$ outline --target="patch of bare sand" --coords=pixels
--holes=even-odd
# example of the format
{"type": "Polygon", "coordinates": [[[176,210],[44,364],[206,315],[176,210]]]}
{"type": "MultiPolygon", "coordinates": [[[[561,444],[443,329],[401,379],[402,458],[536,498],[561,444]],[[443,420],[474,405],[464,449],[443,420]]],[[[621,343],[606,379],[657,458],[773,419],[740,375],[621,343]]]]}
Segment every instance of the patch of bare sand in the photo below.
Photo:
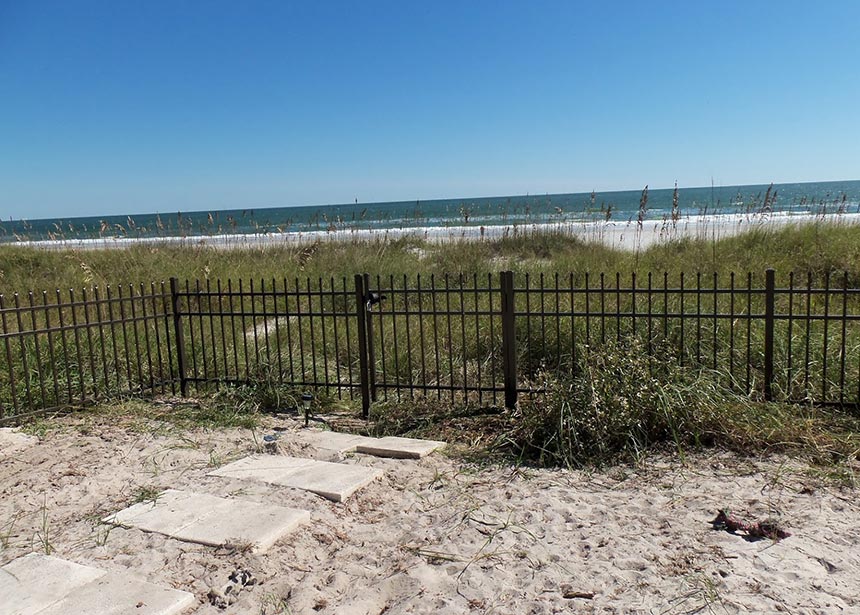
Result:
{"type": "MultiPolygon", "coordinates": [[[[137,431],[116,423],[85,423],[73,418],[60,421],[61,429],[47,432],[39,442],[4,459],[0,473],[0,565],[33,550],[110,570],[131,569],[152,583],[192,591],[199,599],[194,614],[361,613],[670,613],[859,612],[856,588],[860,582],[860,504],[855,493],[820,485],[801,463],[778,459],[750,460],[723,454],[651,462],[645,466],[597,473],[474,467],[438,453],[417,462],[350,455],[343,462],[386,470],[386,476],[340,505],[301,491],[205,476],[211,468],[259,449],[266,430],[185,431],[154,429],[155,423],[136,423],[137,431]],[[312,523],[259,556],[242,549],[216,549],[101,524],[98,520],[153,490],[175,488],[307,509],[312,523]],[[777,515],[794,535],[781,542],[747,542],[743,537],[713,530],[708,522],[722,506],[751,518],[777,515]],[[226,611],[210,604],[206,594],[225,585],[236,570],[248,570],[260,583],[245,587],[226,611]]],[[[286,431],[277,444],[283,453],[310,456],[286,431]]]]}

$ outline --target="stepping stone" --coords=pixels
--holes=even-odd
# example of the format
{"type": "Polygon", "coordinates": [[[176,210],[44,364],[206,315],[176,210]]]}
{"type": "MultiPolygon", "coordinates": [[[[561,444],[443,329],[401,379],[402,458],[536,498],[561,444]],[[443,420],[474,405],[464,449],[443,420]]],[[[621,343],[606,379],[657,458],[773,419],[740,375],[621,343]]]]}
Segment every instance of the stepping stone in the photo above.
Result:
{"type": "Polygon", "coordinates": [[[219,468],[209,473],[210,476],[247,479],[309,491],[336,502],[341,502],[360,489],[383,475],[382,471],[365,467],[275,455],[251,456],[219,468]]]}
{"type": "Polygon", "coordinates": [[[339,453],[355,452],[383,457],[419,459],[445,446],[444,442],[397,437],[376,438],[322,430],[302,430],[295,433],[297,438],[304,443],[314,447],[322,449],[333,450],[339,453]]]}
{"type": "Polygon", "coordinates": [[[104,575],[105,571],[53,557],[32,553],[10,562],[0,569],[0,613],[35,614],[61,599],[71,592],[104,575]]]}
{"type": "Polygon", "coordinates": [[[196,602],[194,596],[187,592],[160,587],[124,573],[110,572],[41,554],[32,553],[10,562],[0,569],[0,615],[117,615],[129,613],[144,615],[172,615],[180,613],[196,602]]]}
{"type": "Polygon", "coordinates": [[[259,553],[264,552],[283,536],[311,519],[308,512],[274,505],[264,504],[176,490],[167,490],[159,495],[154,502],[139,503],[106,518],[104,522],[162,534],[180,540],[212,546],[231,544],[252,545],[253,551],[259,553]]]}
{"type": "Polygon", "coordinates": [[[294,433],[296,437],[301,443],[317,448],[334,451],[341,454],[355,451],[358,445],[371,442],[376,439],[353,434],[314,429],[305,429],[294,433]]]}
{"type": "Polygon", "coordinates": [[[209,475],[271,483],[273,477],[285,475],[300,468],[315,462],[311,459],[298,458],[282,455],[253,455],[241,459],[210,472],[209,475]]]}
{"type": "Polygon", "coordinates": [[[356,447],[356,452],[378,456],[407,459],[419,459],[445,446],[446,442],[397,437],[386,437],[377,439],[368,439],[356,447]]]}
{"type": "Polygon", "coordinates": [[[134,578],[129,575],[110,572],[91,583],[86,585],[39,613],[39,615],[68,615],[72,613],[79,615],[125,615],[129,614],[156,615],[172,615],[181,613],[196,603],[195,595],[183,591],[165,588],[134,578]]]}
{"type": "Polygon", "coordinates": [[[281,478],[277,484],[311,492],[336,502],[342,502],[362,487],[372,482],[383,475],[382,471],[359,466],[352,466],[336,463],[318,462],[313,465],[303,467],[281,478]]]}

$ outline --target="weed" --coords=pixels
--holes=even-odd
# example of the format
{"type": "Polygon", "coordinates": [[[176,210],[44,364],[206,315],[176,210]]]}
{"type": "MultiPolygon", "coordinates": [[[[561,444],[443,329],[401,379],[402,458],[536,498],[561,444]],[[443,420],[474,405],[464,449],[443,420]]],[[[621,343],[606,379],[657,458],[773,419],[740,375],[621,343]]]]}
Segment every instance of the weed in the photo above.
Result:
{"type": "Polygon", "coordinates": [[[115,527],[113,524],[105,523],[97,519],[92,523],[91,534],[95,546],[102,547],[106,545],[111,533],[115,527]]]}
{"type": "Polygon", "coordinates": [[[713,579],[703,574],[692,574],[686,578],[686,584],[691,588],[686,593],[675,599],[669,607],[661,611],[661,615],[667,615],[671,613],[697,613],[706,612],[712,615],[728,612],[724,604],[724,598],[720,595],[718,583],[713,579]]]}
{"type": "Polygon", "coordinates": [[[40,550],[50,556],[54,549],[51,539],[51,527],[48,513],[47,498],[47,493],[43,497],[43,502],[40,511],[40,525],[34,537],[34,542],[38,543],[40,550]]]}
{"type": "Polygon", "coordinates": [[[161,493],[160,489],[148,486],[141,486],[136,491],[133,498],[133,503],[139,503],[150,502],[155,504],[161,493]]]}
{"type": "Polygon", "coordinates": [[[262,596],[260,603],[260,608],[259,615],[291,615],[292,612],[288,605],[288,597],[286,598],[275,593],[267,593],[262,596]]]}
{"type": "Polygon", "coordinates": [[[854,455],[859,441],[859,422],[837,414],[813,413],[798,407],[752,401],[747,397],[730,393],[721,384],[724,375],[709,370],[681,366],[668,348],[649,357],[635,339],[610,344],[583,356],[573,377],[546,376],[546,393],[522,404],[510,417],[509,426],[495,443],[523,460],[545,464],[571,466],[620,460],[635,461],[655,446],[668,442],[681,455],[686,448],[717,445],[743,452],[785,450],[798,450],[813,456],[826,452],[837,457],[854,455]]]}
{"type": "Polygon", "coordinates": [[[808,407],[759,402],[730,392],[722,384],[724,375],[711,370],[681,365],[668,347],[650,355],[635,337],[583,352],[571,376],[547,372],[540,375],[540,393],[521,400],[516,409],[503,411],[453,406],[428,402],[380,405],[373,408],[369,431],[374,435],[409,435],[469,444],[465,454],[475,459],[486,458],[549,466],[584,467],[620,462],[636,462],[656,448],[670,447],[682,457],[689,449],[716,446],[744,453],[784,451],[795,451],[829,466],[854,459],[860,446],[860,420],[834,411],[825,411],[808,407]]]}
{"type": "Polygon", "coordinates": [[[0,548],[5,549],[9,548],[11,538],[14,533],[14,528],[16,523],[23,515],[21,511],[10,516],[8,520],[0,527],[0,548]]]}
{"type": "Polygon", "coordinates": [[[105,514],[96,510],[88,514],[84,517],[86,521],[90,526],[90,532],[89,536],[75,541],[70,547],[76,550],[79,549],[87,550],[92,546],[101,547],[107,544],[109,537],[115,526],[102,520],[105,514]]]}
{"type": "Polygon", "coordinates": [[[22,432],[42,439],[46,437],[48,433],[61,429],[57,422],[45,417],[39,417],[32,421],[25,424],[20,428],[22,432]]]}

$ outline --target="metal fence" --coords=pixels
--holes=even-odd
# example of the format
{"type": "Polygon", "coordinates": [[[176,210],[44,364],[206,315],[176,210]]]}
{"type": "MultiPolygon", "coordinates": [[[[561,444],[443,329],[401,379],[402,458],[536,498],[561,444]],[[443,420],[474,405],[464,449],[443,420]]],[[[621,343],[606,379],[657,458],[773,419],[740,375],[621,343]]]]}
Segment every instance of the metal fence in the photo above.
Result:
{"type": "Polygon", "coordinates": [[[121,395],[175,392],[176,373],[173,334],[165,317],[170,313],[170,294],[163,283],[84,288],[78,294],[74,290],[6,295],[0,294],[0,321],[2,325],[2,348],[0,352],[0,421],[20,420],[41,411],[90,403],[97,399],[121,395]]]}
{"type": "Polygon", "coordinates": [[[172,297],[172,324],[177,342],[177,379],[182,395],[191,384],[199,391],[214,383],[236,384],[266,382],[320,389],[338,397],[353,396],[362,385],[361,365],[363,341],[359,335],[364,315],[361,290],[347,284],[347,279],[281,280],[216,283],[214,289],[210,281],[180,284],[175,278],[170,281],[172,297]]]}
{"type": "Polygon", "coordinates": [[[544,369],[575,371],[578,353],[613,343],[616,350],[632,339],[648,357],[669,354],[681,364],[711,370],[727,389],[768,400],[856,406],[860,400],[860,290],[851,287],[848,275],[823,275],[822,286],[815,286],[812,273],[801,279],[791,272],[781,286],[777,286],[775,271],[769,270],[762,276],[730,274],[727,278],[711,275],[678,276],[674,281],[667,274],[639,276],[584,275],[524,277],[524,285],[516,290],[518,334],[517,339],[521,379],[544,369]]]}
{"type": "Polygon", "coordinates": [[[365,415],[372,401],[429,397],[442,401],[513,406],[521,394],[540,393],[548,374],[576,374],[587,356],[596,352],[632,352],[653,361],[670,359],[695,369],[707,369],[729,389],[763,399],[857,407],[860,402],[860,291],[846,275],[787,275],[780,287],[771,269],[763,275],[694,275],[520,274],[402,276],[243,281],[178,281],[52,292],[0,295],[2,343],[0,350],[0,422],[20,421],[31,414],[123,395],[203,393],[221,384],[266,383],[322,392],[331,397],[360,399],[365,415]]]}

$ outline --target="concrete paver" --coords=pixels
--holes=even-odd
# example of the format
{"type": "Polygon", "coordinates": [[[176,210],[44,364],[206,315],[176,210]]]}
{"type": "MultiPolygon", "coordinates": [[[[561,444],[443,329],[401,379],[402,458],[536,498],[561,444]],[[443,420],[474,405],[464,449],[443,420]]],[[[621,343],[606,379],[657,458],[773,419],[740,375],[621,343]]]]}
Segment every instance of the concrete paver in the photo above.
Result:
{"type": "Polygon", "coordinates": [[[446,442],[397,437],[391,436],[363,442],[356,447],[356,452],[384,457],[411,459],[418,459],[444,447],[446,442]]]}
{"type": "Polygon", "coordinates": [[[359,466],[274,455],[248,457],[214,470],[208,475],[253,480],[310,491],[337,502],[341,502],[362,487],[382,476],[382,471],[359,466]]]}
{"type": "Polygon", "coordinates": [[[216,469],[207,475],[272,483],[272,479],[285,475],[299,468],[315,462],[311,459],[298,458],[282,455],[251,455],[216,469]]]}
{"type": "Polygon", "coordinates": [[[68,615],[72,613],[76,615],[176,615],[186,610],[197,602],[194,595],[183,591],[161,587],[125,574],[109,572],[103,576],[77,590],[58,602],[39,613],[39,615],[68,615]]]}
{"type": "Polygon", "coordinates": [[[106,571],[49,556],[32,553],[9,562],[0,569],[0,614],[34,615],[61,599],[71,592],[104,575],[106,571]]]}
{"type": "Polygon", "coordinates": [[[124,573],[110,572],[42,554],[32,553],[12,561],[0,568],[0,615],[66,615],[72,613],[79,615],[116,615],[127,613],[146,615],[176,615],[195,603],[194,595],[186,592],[160,587],[124,573]]]}
{"type": "Polygon", "coordinates": [[[355,451],[358,445],[372,442],[375,438],[340,432],[335,432],[327,430],[311,429],[304,429],[299,431],[295,432],[295,437],[302,443],[316,448],[334,451],[341,454],[355,451]]]}
{"type": "Polygon", "coordinates": [[[303,467],[278,480],[278,484],[308,491],[319,495],[335,502],[342,502],[359,489],[369,484],[383,475],[382,470],[343,464],[322,462],[312,465],[303,467]]]}
{"type": "Polygon", "coordinates": [[[141,502],[102,519],[104,522],[116,525],[131,526],[151,532],[160,533],[168,535],[192,524],[207,513],[209,509],[194,506],[194,493],[175,490],[168,490],[158,495],[156,500],[141,502]]]}
{"type": "Polygon", "coordinates": [[[279,506],[175,490],[167,490],[158,496],[154,502],[139,503],[106,518],[105,522],[163,534],[177,539],[206,545],[217,546],[229,543],[250,544],[255,552],[264,552],[284,535],[310,520],[309,512],[279,506]]]}
{"type": "Polygon", "coordinates": [[[340,453],[355,452],[384,457],[418,459],[446,446],[444,442],[400,437],[390,437],[376,438],[345,433],[314,429],[304,429],[294,433],[295,437],[301,442],[319,449],[331,450],[340,453]]]}
{"type": "Polygon", "coordinates": [[[264,505],[253,502],[231,500],[233,504],[227,514],[222,514],[215,518],[211,516],[205,520],[205,526],[201,524],[183,529],[184,539],[215,546],[238,542],[253,545],[252,550],[256,553],[263,553],[287,534],[310,522],[310,515],[308,511],[272,505],[264,505]]]}

